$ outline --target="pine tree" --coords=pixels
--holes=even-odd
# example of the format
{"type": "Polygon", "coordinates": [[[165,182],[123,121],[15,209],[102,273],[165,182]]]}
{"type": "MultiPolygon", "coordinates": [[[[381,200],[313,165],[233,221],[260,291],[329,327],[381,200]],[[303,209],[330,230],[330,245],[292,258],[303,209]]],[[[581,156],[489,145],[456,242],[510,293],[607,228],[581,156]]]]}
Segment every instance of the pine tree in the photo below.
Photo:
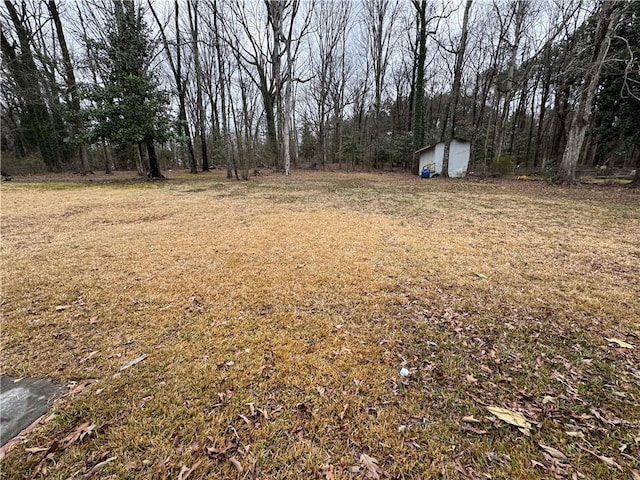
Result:
{"type": "Polygon", "coordinates": [[[89,98],[94,101],[94,106],[90,111],[94,124],[94,136],[98,138],[106,138],[118,144],[137,143],[140,149],[146,146],[149,162],[149,177],[154,178],[162,178],[154,146],[154,141],[166,141],[170,134],[171,121],[167,111],[169,100],[167,92],[160,89],[156,74],[150,69],[155,46],[151,39],[149,27],[145,22],[141,11],[130,1],[114,0],[113,20],[104,44],[95,45],[107,72],[103,85],[95,85],[90,89],[89,98]]]}

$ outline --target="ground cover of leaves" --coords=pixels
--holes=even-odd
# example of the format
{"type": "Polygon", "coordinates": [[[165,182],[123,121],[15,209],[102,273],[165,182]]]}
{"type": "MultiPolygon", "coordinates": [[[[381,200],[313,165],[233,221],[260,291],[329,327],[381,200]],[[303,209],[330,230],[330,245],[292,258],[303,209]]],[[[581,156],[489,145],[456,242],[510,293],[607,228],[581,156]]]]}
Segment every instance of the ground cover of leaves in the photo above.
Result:
{"type": "Polygon", "coordinates": [[[7,375],[51,378],[68,384],[70,393],[57,401],[48,416],[1,460],[1,478],[152,478],[361,479],[640,478],[640,194],[621,187],[556,187],[541,182],[426,180],[409,175],[297,172],[292,176],[264,175],[247,182],[227,181],[220,171],[196,176],[170,171],[167,182],[135,182],[125,172],[115,176],[18,178],[1,189],[2,319],[1,369],[7,375]]]}

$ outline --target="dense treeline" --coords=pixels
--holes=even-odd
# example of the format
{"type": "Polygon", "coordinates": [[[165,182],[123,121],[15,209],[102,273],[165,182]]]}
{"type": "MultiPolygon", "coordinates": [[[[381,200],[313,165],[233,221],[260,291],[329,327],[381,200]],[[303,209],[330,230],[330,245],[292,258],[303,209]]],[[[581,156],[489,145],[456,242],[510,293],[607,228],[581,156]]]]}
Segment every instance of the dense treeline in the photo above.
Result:
{"type": "Polygon", "coordinates": [[[184,166],[195,172],[224,164],[229,177],[246,178],[254,166],[273,166],[288,173],[294,165],[351,169],[416,168],[413,152],[426,145],[455,136],[472,142],[471,172],[478,174],[541,171],[572,182],[577,168],[635,168],[640,163],[640,2],[604,0],[467,0],[459,4],[429,0],[218,0],[130,1],[111,0],[73,1],[5,0],[2,10],[2,162],[20,168],[87,171],[98,168],[137,169],[140,175],[161,176],[161,168],[184,166]]]}

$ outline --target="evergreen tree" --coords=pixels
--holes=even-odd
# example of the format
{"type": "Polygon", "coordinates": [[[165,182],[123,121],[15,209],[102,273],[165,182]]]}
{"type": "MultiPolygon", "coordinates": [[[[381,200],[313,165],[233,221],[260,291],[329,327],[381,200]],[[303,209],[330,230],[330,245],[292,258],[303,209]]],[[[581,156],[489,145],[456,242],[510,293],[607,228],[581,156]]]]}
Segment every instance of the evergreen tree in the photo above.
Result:
{"type": "Polygon", "coordinates": [[[635,161],[636,173],[635,184],[640,183],[640,116],[640,2],[630,2],[623,13],[611,45],[611,58],[604,67],[595,101],[593,138],[599,147],[599,161],[603,162],[612,154],[619,153],[628,160],[635,161]]]}
{"type": "Polygon", "coordinates": [[[170,118],[167,112],[169,100],[168,93],[160,89],[156,74],[150,69],[155,46],[150,37],[150,30],[143,18],[141,11],[132,1],[114,0],[113,20],[104,44],[95,45],[107,72],[104,84],[92,86],[88,95],[95,105],[89,112],[95,122],[93,132],[95,137],[108,139],[118,144],[137,143],[140,149],[146,146],[149,162],[149,176],[153,178],[162,178],[154,146],[155,141],[166,141],[170,134],[170,118]]]}

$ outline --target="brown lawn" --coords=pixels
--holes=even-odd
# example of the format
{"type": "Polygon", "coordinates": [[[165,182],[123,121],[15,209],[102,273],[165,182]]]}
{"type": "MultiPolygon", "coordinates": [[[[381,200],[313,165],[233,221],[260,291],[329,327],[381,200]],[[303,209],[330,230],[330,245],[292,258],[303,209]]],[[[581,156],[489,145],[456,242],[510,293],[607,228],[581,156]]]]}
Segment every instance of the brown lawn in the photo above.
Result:
{"type": "Polygon", "coordinates": [[[167,182],[141,183],[121,172],[118,176],[17,178],[1,187],[2,321],[1,369],[5,375],[47,377],[69,384],[70,393],[56,402],[49,416],[2,459],[1,478],[184,478],[329,479],[579,478],[640,479],[640,193],[615,186],[554,187],[540,182],[477,182],[430,180],[395,174],[304,173],[259,176],[246,183],[225,180],[220,172],[195,176],[171,171],[167,182]],[[522,415],[531,428],[519,428],[495,417],[486,407],[500,407],[522,415]],[[120,367],[144,353],[147,358],[122,372],[120,367]]]}

